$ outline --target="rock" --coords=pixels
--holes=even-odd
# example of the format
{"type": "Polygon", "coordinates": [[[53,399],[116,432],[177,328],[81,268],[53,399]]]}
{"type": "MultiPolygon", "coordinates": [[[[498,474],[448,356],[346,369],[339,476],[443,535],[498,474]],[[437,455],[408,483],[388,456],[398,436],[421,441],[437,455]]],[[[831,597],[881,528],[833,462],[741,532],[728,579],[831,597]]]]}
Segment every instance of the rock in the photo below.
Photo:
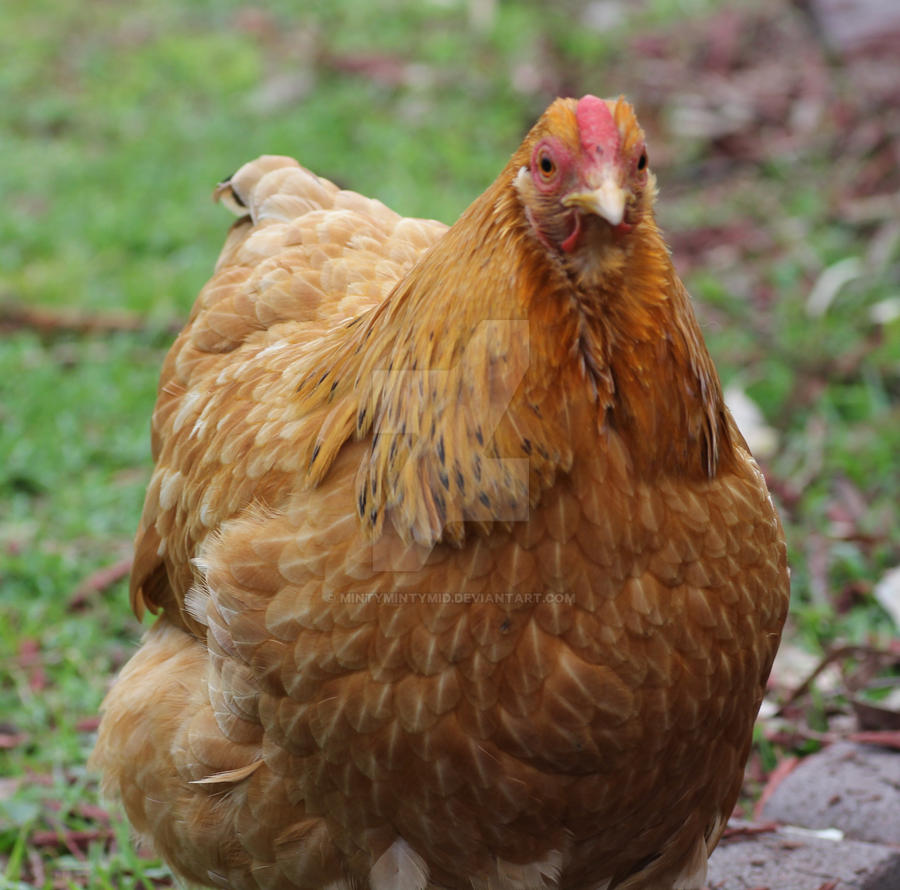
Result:
{"type": "Polygon", "coordinates": [[[856,840],[900,846],[900,753],[884,748],[840,742],[804,759],[777,787],[763,806],[761,819],[813,829],[838,828],[848,837],[856,840]]]}
{"type": "Polygon", "coordinates": [[[898,890],[900,886],[900,849],[878,844],[827,838],[802,829],[762,825],[758,826],[733,820],[729,824],[729,830],[711,857],[706,887],[710,890],[832,890],[898,890]]]}

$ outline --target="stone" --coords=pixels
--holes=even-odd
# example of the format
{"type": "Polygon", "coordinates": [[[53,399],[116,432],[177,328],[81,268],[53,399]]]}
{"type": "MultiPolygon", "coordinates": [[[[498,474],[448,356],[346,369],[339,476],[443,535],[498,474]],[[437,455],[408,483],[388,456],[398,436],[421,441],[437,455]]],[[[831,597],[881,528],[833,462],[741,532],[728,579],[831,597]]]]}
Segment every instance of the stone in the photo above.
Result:
{"type": "Polygon", "coordinates": [[[759,818],[812,829],[838,828],[850,839],[900,846],[900,751],[840,741],[803,760],[777,787],[763,807],[759,818]]]}
{"type": "Polygon", "coordinates": [[[732,820],[727,833],[711,856],[706,886],[707,890],[898,890],[900,886],[900,849],[885,845],[840,839],[840,832],[833,832],[834,837],[791,827],[778,827],[771,823],[756,825],[732,820]]]}

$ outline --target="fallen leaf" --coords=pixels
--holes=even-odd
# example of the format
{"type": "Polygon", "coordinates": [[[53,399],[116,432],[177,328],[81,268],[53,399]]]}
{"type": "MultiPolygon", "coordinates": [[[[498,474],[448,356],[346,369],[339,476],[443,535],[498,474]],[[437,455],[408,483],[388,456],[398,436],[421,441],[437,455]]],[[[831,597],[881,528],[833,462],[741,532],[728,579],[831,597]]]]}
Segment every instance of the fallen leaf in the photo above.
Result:
{"type": "Polygon", "coordinates": [[[835,841],[842,841],[845,835],[843,831],[837,828],[815,829],[810,829],[798,826],[789,825],[785,825],[780,828],[786,834],[791,835],[801,838],[812,838],[835,841]]]}
{"type": "Polygon", "coordinates": [[[869,307],[868,314],[871,321],[876,324],[883,325],[889,324],[900,317],[900,297],[892,297],[876,302],[869,307]]]}
{"type": "Polygon", "coordinates": [[[900,565],[890,570],[876,583],[873,591],[876,599],[892,619],[895,625],[900,629],[900,565]]]}
{"type": "Polygon", "coordinates": [[[858,257],[846,257],[823,270],[808,296],[806,303],[806,310],[809,317],[816,318],[824,315],[842,288],[850,282],[864,275],[864,267],[858,257]]]}
{"type": "Polygon", "coordinates": [[[766,424],[762,413],[757,405],[740,387],[733,385],[725,389],[724,399],[733,416],[738,427],[749,445],[751,453],[758,459],[768,459],[774,455],[778,447],[778,435],[774,428],[766,424]]]}

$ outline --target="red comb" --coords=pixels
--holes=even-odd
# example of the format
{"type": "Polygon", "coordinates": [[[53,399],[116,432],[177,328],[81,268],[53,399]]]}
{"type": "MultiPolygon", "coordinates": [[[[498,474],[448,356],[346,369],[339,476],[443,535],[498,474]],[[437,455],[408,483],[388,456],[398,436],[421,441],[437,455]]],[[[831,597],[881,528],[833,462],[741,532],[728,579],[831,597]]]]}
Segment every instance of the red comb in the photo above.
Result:
{"type": "Polygon", "coordinates": [[[589,94],[578,100],[576,111],[576,119],[579,129],[582,147],[587,155],[600,154],[615,154],[620,146],[620,136],[618,128],[606,103],[597,97],[589,94]]]}

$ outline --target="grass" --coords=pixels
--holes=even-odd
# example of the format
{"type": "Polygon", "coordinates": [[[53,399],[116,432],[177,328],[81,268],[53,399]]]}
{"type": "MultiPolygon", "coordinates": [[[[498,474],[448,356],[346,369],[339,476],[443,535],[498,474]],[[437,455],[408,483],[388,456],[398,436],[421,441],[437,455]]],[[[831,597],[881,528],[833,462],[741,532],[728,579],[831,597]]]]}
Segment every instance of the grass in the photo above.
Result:
{"type": "MultiPolygon", "coordinates": [[[[0,197],[0,302],[84,318],[137,318],[135,329],[92,332],[9,324],[0,342],[0,887],[154,887],[168,884],[163,866],[134,854],[118,818],[108,827],[96,809],[96,784],[84,771],[99,702],[111,677],[133,649],[141,629],[129,613],[124,581],[92,591],[80,587],[94,572],[128,555],[150,467],[148,426],[159,368],[175,322],[185,317],[216,256],[229,220],[208,198],[216,181],[261,152],[290,154],[341,184],[380,198],[403,213],[451,220],[490,182],[533,119],[556,93],[628,93],[645,109],[662,192],[661,216],[696,300],[722,378],[747,390],[780,438],[766,468],[787,527],[793,570],[792,638],[816,653],[835,640],[883,642],[894,630],[870,594],[875,581],[899,559],[900,317],[888,317],[900,277],[897,240],[882,220],[849,221],[840,211],[852,175],[837,166],[835,130],[823,126],[780,150],[766,147],[746,153],[676,125],[706,26],[721,3],[651,0],[617,16],[604,31],[585,24],[586,3],[403,2],[315,4],[302,16],[285,0],[262,7],[230,2],[116,4],[45,0],[6,4],[0,12],[0,197]],[[835,293],[823,315],[809,315],[807,297],[824,270],[855,256],[866,271],[835,293]],[[683,82],[654,81],[651,62],[668,54],[685,60],[683,82]],[[640,65],[631,46],[648,35],[665,49],[640,65]],[[682,234],[712,228],[699,246],[682,234]],[[749,225],[749,237],[729,237],[734,225],[749,225]]],[[[735,78],[752,64],[738,47],[735,78]]]]}

